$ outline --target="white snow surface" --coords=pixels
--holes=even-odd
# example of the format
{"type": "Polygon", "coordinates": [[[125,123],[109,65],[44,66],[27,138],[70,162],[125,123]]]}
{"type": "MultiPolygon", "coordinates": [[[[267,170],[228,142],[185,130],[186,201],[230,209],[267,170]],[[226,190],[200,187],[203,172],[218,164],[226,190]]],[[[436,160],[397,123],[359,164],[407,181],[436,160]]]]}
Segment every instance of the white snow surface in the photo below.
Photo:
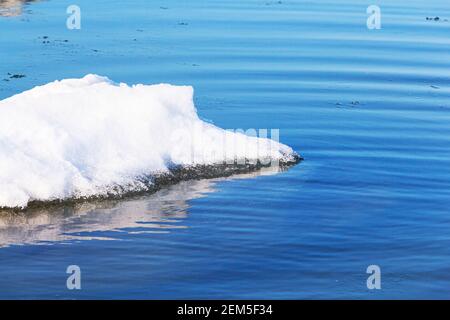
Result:
{"type": "Polygon", "coordinates": [[[46,201],[105,195],[115,192],[119,185],[122,192],[144,190],[149,186],[142,182],[142,178],[166,172],[174,165],[190,166],[228,162],[245,159],[250,160],[262,159],[276,161],[293,159],[295,153],[290,147],[266,138],[254,137],[220,128],[199,118],[193,102],[193,88],[189,86],[175,86],[167,84],[149,85],[138,84],[130,86],[124,83],[116,84],[105,77],[89,74],[82,78],[57,81],[40,86],[0,101],[0,207],[25,208],[31,200],[46,201]]]}

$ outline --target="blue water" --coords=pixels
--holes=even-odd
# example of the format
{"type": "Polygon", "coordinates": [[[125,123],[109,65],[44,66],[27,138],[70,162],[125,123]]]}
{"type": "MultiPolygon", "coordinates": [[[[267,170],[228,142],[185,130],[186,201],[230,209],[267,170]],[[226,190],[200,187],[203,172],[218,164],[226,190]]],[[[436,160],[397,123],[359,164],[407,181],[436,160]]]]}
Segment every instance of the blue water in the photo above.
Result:
{"type": "Polygon", "coordinates": [[[450,21],[450,3],[446,0],[414,1],[377,1],[382,13],[382,29],[370,31],[366,26],[368,1],[349,0],[337,1],[197,1],[76,1],[82,12],[81,30],[66,29],[66,9],[73,1],[37,1],[23,6],[21,15],[0,17],[0,80],[0,100],[49,81],[95,73],[128,83],[168,83],[193,85],[199,115],[224,128],[280,128],[280,141],[291,146],[306,160],[285,172],[210,181],[186,182],[153,195],[28,212],[0,214],[0,298],[264,298],[268,299],[339,298],[450,298],[450,21]],[[79,265],[82,271],[82,290],[66,289],[67,265],[79,265]],[[368,290],[366,268],[375,264],[381,268],[381,290],[368,290]],[[18,79],[10,79],[6,73],[27,75],[18,79]],[[440,21],[425,20],[439,15],[440,21]]]}

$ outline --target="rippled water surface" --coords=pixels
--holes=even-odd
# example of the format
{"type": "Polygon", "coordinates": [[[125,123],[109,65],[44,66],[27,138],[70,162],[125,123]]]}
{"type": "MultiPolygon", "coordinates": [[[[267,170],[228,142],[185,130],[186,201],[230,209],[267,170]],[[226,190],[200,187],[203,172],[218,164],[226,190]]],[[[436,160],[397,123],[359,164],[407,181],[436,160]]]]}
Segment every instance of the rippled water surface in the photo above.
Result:
{"type": "Polygon", "coordinates": [[[223,128],[280,128],[280,139],[305,157],[305,161],[285,172],[272,172],[211,181],[186,182],[148,196],[35,210],[27,213],[0,213],[0,298],[450,298],[450,3],[446,0],[416,1],[376,1],[382,11],[382,30],[367,30],[367,2],[354,0],[334,1],[129,1],[125,2],[77,0],[82,12],[82,30],[66,29],[66,8],[74,1],[10,1],[0,1],[0,99],[53,80],[95,73],[128,83],[168,83],[194,85],[199,115],[223,128]],[[75,263],[82,269],[82,291],[66,290],[66,267],[75,263]],[[366,288],[366,266],[378,264],[382,272],[382,290],[371,291],[366,288]],[[425,19],[438,16],[439,21],[425,19]]]}

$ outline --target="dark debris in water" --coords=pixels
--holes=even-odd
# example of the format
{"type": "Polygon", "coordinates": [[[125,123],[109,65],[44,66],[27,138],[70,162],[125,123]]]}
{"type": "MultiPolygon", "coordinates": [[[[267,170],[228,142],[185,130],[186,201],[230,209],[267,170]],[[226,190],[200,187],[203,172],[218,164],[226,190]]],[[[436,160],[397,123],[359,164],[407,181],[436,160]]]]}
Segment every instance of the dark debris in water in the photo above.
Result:
{"type": "Polygon", "coordinates": [[[338,107],[357,107],[363,105],[363,103],[361,103],[361,102],[357,100],[353,100],[348,103],[337,102],[334,104],[338,107]]]}
{"type": "Polygon", "coordinates": [[[429,21],[441,21],[448,22],[448,19],[444,19],[438,16],[434,17],[426,17],[426,20],[429,21]]]}
{"type": "Polygon", "coordinates": [[[67,43],[70,41],[67,39],[60,39],[50,40],[50,37],[46,35],[45,36],[39,37],[38,38],[38,39],[42,39],[42,43],[45,44],[49,44],[53,41],[55,43],[67,43]]]}
{"type": "MultiPolygon", "coordinates": [[[[26,75],[22,74],[14,74],[8,73],[9,79],[18,79],[26,77],[26,75]]],[[[7,78],[6,80],[8,80],[7,78]]]]}
{"type": "Polygon", "coordinates": [[[281,1],[272,1],[270,2],[266,2],[265,4],[266,6],[275,5],[280,5],[284,3],[281,1]]]}

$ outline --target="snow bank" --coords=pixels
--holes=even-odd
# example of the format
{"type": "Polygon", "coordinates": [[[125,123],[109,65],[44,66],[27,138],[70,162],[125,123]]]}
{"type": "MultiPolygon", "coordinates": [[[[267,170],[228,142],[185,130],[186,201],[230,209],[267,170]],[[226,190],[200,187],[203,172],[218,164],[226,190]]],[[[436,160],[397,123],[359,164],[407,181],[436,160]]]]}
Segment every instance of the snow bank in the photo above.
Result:
{"type": "Polygon", "coordinates": [[[174,86],[166,84],[152,85],[136,85],[116,84],[106,78],[95,75],[88,75],[81,79],[67,79],[40,86],[0,101],[0,207],[26,207],[30,201],[48,201],[109,195],[117,193],[144,191],[153,183],[152,177],[169,172],[175,167],[190,168],[204,165],[231,164],[260,161],[267,165],[267,161],[284,163],[297,162],[298,157],[291,148],[269,139],[252,137],[239,133],[224,130],[203,121],[198,117],[193,101],[193,88],[188,86],[174,86]]]}

